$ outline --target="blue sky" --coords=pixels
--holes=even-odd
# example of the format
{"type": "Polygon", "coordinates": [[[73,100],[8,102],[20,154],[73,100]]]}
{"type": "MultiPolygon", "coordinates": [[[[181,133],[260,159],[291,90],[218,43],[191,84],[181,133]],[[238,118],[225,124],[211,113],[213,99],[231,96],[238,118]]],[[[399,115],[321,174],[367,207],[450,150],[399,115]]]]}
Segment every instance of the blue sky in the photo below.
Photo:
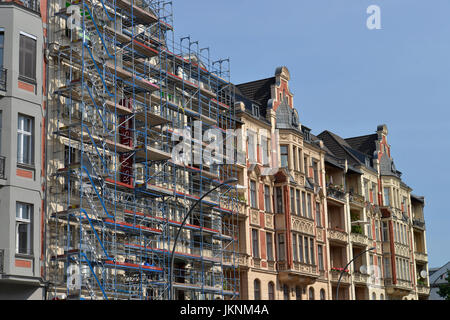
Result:
{"type": "Polygon", "coordinates": [[[449,126],[450,78],[450,1],[446,0],[238,0],[198,0],[192,1],[174,0],[174,24],[177,37],[190,35],[193,40],[199,40],[201,47],[210,47],[212,58],[231,58],[232,82],[241,83],[273,76],[276,67],[286,65],[291,73],[291,90],[295,95],[294,101],[299,113],[301,123],[313,129],[315,135],[326,129],[335,132],[344,138],[374,133],[378,124],[387,124],[392,152],[398,170],[404,172],[403,180],[414,189],[414,193],[426,196],[427,243],[431,267],[442,265],[450,260],[450,222],[449,205],[450,173],[446,163],[450,157],[449,126]],[[382,30],[368,30],[366,26],[366,8],[373,4],[380,6],[382,30]]]}

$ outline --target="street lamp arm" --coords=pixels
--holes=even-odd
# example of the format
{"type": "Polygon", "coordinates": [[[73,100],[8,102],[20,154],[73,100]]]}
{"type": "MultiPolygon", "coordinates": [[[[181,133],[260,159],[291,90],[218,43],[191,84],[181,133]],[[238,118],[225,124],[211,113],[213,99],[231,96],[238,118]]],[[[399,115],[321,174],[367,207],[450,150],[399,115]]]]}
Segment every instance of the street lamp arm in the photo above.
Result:
{"type": "Polygon", "coordinates": [[[349,262],[347,264],[341,272],[340,275],[337,286],[336,293],[336,300],[339,300],[339,289],[341,280],[343,275],[345,271],[354,261],[365,253],[369,251],[377,249],[374,247],[368,249],[363,251],[356,256],[349,262]]]}
{"type": "Polygon", "coordinates": [[[222,183],[210,190],[206,193],[193,204],[190,209],[185,216],[183,220],[181,225],[179,227],[176,235],[174,241],[173,248],[171,254],[171,260],[169,278],[169,282],[170,286],[169,288],[170,296],[169,300],[173,300],[173,296],[172,283],[173,273],[174,259],[177,242],[180,234],[187,221],[188,218],[191,214],[194,208],[206,197],[214,191],[226,184],[232,183],[237,181],[237,179],[236,178],[232,178],[222,183]]]}

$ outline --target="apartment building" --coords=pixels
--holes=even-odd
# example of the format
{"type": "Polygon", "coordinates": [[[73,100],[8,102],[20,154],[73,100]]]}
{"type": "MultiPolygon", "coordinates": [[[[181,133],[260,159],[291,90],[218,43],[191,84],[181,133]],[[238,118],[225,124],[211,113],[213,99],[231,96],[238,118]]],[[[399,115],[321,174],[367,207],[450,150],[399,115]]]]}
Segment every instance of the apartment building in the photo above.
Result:
{"type": "Polygon", "coordinates": [[[402,173],[396,169],[391,153],[391,147],[388,143],[388,126],[380,125],[375,134],[344,139],[329,131],[325,131],[318,135],[327,148],[326,163],[327,199],[331,264],[332,268],[343,268],[347,261],[355,259],[342,281],[340,296],[358,300],[363,299],[379,300],[414,299],[426,299],[429,292],[428,271],[423,214],[424,198],[411,195],[412,189],[401,180],[402,173]]]}
{"type": "Polygon", "coordinates": [[[426,299],[429,292],[428,271],[423,210],[424,198],[411,194],[412,190],[401,180],[401,173],[395,167],[387,140],[387,126],[379,126],[375,134],[345,139],[327,130],[316,136],[312,135],[310,129],[300,123],[292,93],[289,89],[290,74],[286,67],[277,69],[274,77],[236,86],[236,114],[241,123],[242,134],[247,139],[242,147],[246,152],[247,165],[239,167],[239,182],[245,187],[240,197],[240,230],[247,230],[240,233],[241,299],[330,299],[365,300],[426,299]],[[272,141],[261,137],[270,136],[272,141]]]}
{"type": "Polygon", "coordinates": [[[42,142],[45,108],[43,104],[45,85],[43,49],[44,45],[44,31],[38,2],[0,1],[0,212],[0,299],[43,299],[45,290],[43,251],[44,214],[43,209],[44,194],[43,189],[44,176],[43,140],[42,142]]]}
{"type": "Polygon", "coordinates": [[[324,185],[325,179],[325,150],[323,144],[310,133],[310,129],[300,124],[298,112],[294,107],[294,96],[289,87],[290,74],[286,66],[277,69],[273,77],[236,86],[236,115],[242,124],[242,134],[247,137],[242,149],[246,151],[247,165],[239,167],[239,183],[245,186],[244,191],[240,198],[243,202],[239,227],[240,231],[241,267],[241,299],[268,299],[303,300],[328,299],[331,293],[327,277],[329,252],[325,234],[326,218],[324,185]]]}

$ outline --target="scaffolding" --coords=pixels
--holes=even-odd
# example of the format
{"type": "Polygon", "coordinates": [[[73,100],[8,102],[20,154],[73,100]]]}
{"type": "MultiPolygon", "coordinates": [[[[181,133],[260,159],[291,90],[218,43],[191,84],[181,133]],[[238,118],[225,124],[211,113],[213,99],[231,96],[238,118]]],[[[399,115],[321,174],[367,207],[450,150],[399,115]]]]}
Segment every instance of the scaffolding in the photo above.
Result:
{"type": "MultiPolygon", "coordinates": [[[[170,257],[174,236],[189,208],[216,185],[238,175],[233,165],[201,164],[180,164],[172,159],[172,152],[180,137],[180,130],[193,125],[194,121],[201,121],[203,133],[212,127],[223,133],[236,127],[233,108],[234,88],[230,83],[230,64],[228,59],[211,61],[208,49],[202,49],[188,37],[174,42],[172,1],[132,0],[49,0],[49,85],[47,133],[48,171],[47,204],[47,271],[51,295],[65,294],[70,299],[131,299],[148,300],[169,298],[170,257]]],[[[237,198],[236,187],[225,185],[197,205],[182,233],[175,252],[174,284],[176,299],[235,299],[239,297],[237,198]]]]}

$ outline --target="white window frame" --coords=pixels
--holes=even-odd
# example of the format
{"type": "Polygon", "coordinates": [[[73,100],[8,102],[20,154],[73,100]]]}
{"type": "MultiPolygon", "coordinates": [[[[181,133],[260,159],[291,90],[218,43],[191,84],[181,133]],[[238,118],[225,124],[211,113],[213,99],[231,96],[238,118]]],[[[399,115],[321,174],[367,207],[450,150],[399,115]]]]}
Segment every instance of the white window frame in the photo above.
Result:
{"type": "Polygon", "coordinates": [[[18,114],[17,140],[17,162],[23,164],[34,165],[34,118],[23,114],[18,114]],[[29,160],[28,162],[24,160],[25,137],[30,137],[30,142],[28,146],[29,160]],[[31,120],[31,127],[29,132],[24,129],[24,125],[27,120],[31,120]]]}
{"type": "Polygon", "coordinates": [[[20,202],[16,202],[16,250],[16,254],[21,254],[32,255],[32,225],[33,209],[33,205],[31,204],[20,202]],[[20,252],[19,247],[19,229],[20,225],[27,225],[27,235],[26,252],[20,252]],[[28,218],[24,216],[24,207],[28,212],[28,218]]]}

